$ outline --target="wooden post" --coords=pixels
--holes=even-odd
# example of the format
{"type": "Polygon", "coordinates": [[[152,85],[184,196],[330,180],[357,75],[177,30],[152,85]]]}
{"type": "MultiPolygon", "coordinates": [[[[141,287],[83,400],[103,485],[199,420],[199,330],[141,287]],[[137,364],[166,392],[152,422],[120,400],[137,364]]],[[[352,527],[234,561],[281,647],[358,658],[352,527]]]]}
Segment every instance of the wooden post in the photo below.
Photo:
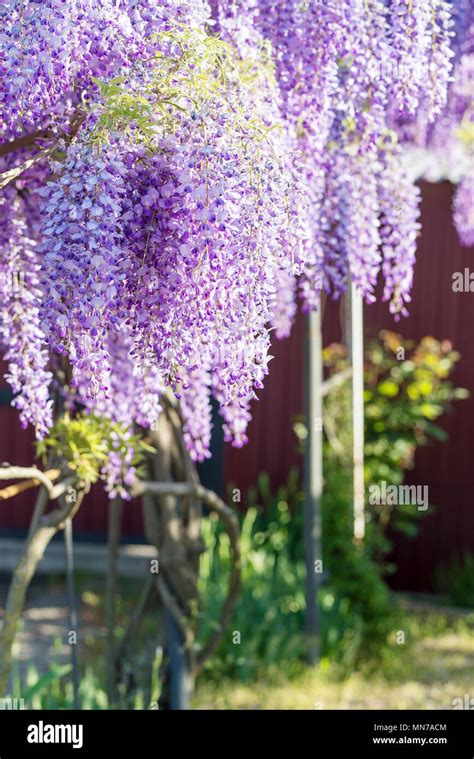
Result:
{"type": "Polygon", "coordinates": [[[322,502],[323,480],[323,440],[322,419],[323,415],[322,400],[323,365],[322,357],[321,306],[318,312],[310,312],[308,319],[306,394],[306,417],[308,430],[305,461],[304,545],[305,549],[306,581],[306,606],[305,629],[308,643],[307,652],[307,659],[310,664],[314,664],[320,659],[320,612],[318,596],[322,578],[322,502]]]}
{"type": "Polygon", "coordinates": [[[352,372],[352,403],[353,457],[353,500],[354,538],[359,541],[365,537],[365,506],[364,463],[364,349],[363,326],[363,298],[351,280],[346,293],[346,339],[352,372]]]}

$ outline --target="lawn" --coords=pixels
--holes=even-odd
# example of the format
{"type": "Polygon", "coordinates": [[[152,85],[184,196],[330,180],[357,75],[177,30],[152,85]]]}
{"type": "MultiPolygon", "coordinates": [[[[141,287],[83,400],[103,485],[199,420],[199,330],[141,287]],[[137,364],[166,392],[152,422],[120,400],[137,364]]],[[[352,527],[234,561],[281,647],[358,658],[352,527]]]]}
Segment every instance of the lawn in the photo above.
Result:
{"type": "Polygon", "coordinates": [[[474,698],[474,616],[454,617],[438,613],[423,615],[410,612],[407,619],[413,640],[395,654],[393,658],[376,671],[362,671],[340,678],[332,671],[324,668],[296,670],[290,677],[282,671],[264,675],[256,682],[242,683],[227,681],[219,683],[203,683],[198,687],[193,703],[194,708],[231,709],[453,709],[453,699],[464,699],[466,693],[474,698]]]}

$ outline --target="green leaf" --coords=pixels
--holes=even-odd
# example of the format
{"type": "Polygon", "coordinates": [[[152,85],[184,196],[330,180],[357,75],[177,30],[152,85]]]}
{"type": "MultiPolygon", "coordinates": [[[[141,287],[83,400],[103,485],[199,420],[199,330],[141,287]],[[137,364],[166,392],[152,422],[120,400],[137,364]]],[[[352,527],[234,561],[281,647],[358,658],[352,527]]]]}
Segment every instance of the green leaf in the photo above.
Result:
{"type": "Polygon", "coordinates": [[[64,665],[53,664],[46,674],[41,675],[39,679],[32,686],[28,687],[22,692],[22,696],[26,702],[30,701],[36,694],[40,693],[52,684],[60,680],[70,673],[72,668],[70,664],[64,665]]]}

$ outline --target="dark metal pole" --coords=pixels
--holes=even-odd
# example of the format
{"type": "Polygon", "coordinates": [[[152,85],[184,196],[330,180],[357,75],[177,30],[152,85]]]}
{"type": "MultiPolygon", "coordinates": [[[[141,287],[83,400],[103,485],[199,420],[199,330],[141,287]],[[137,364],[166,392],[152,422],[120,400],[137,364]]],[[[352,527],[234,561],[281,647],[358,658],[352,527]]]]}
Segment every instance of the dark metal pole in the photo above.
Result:
{"type": "Polygon", "coordinates": [[[118,700],[116,648],[115,642],[116,608],[117,579],[118,569],[117,565],[120,543],[121,522],[123,507],[123,498],[115,497],[108,505],[108,540],[106,590],[107,647],[107,691],[109,708],[116,705],[118,700]]]}
{"type": "Polygon", "coordinates": [[[73,538],[72,519],[68,518],[65,522],[64,533],[65,554],[66,564],[67,586],[69,609],[70,632],[75,633],[74,639],[71,645],[72,680],[73,688],[73,703],[75,711],[80,709],[79,688],[79,676],[77,650],[78,640],[78,621],[75,590],[74,579],[73,544],[73,538]]]}
{"type": "Polygon", "coordinates": [[[306,573],[306,607],[305,630],[307,638],[307,659],[310,664],[314,664],[320,659],[320,611],[318,595],[322,579],[322,502],[323,480],[323,432],[322,421],[323,417],[322,394],[323,371],[321,321],[321,305],[318,312],[311,312],[308,318],[306,395],[307,440],[305,462],[304,542],[306,573]]]}
{"type": "Polygon", "coordinates": [[[167,608],[164,610],[165,622],[167,653],[169,665],[169,695],[168,693],[169,707],[172,710],[189,710],[189,685],[188,662],[183,640],[182,635],[172,615],[167,608]]]}

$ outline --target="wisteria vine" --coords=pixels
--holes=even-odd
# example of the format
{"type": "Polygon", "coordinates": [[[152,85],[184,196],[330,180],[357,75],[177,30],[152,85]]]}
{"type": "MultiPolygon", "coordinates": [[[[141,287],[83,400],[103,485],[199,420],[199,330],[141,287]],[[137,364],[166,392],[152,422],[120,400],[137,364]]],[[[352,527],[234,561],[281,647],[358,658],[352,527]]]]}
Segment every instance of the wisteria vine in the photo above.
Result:
{"type": "MultiPolygon", "coordinates": [[[[99,5],[91,0],[7,0],[0,9],[0,339],[22,424],[33,424],[40,439],[50,431],[58,398],[70,412],[103,416],[130,431],[156,423],[163,393],[173,393],[180,403],[186,444],[196,462],[210,456],[211,396],[219,403],[226,438],[238,447],[246,443],[250,406],[268,371],[271,330],[280,338],[290,333],[298,292],[305,308],[318,308],[321,291],[338,298],[352,280],[369,303],[374,300],[379,275],[383,280],[383,296],[396,316],[407,313],[419,227],[419,191],[406,170],[405,151],[415,144],[444,153],[461,147],[466,160],[454,203],[454,219],[464,244],[474,244],[472,197],[474,181],[474,21],[470,0],[298,0],[186,0],[103,0],[99,5]]],[[[122,445],[112,452],[105,476],[111,493],[120,489],[134,453],[122,445]]]]}

